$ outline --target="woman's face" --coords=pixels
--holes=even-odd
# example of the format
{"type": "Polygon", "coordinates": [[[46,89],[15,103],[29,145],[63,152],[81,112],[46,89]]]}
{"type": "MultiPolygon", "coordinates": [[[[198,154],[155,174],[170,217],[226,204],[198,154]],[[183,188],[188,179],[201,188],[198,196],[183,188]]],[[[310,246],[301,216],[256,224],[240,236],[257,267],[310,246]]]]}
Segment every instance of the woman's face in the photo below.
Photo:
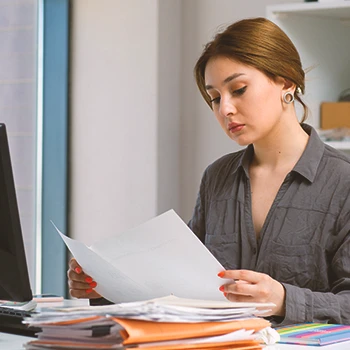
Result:
{"type": "Polygon", "coordinates": [[[217,57],[210,60],[207,64],[205,71],[205,79],[206,89],[210,97],[214,113],[222,128],[228,136],[242,146],[261,141],[268,137],[270,133],[279,122],[281,118],[283,110],[282,96],[284,92],[284,80],[280,78],[275,82],[271,81],[265,74],[254,68],[224,57],[217,57]]]}

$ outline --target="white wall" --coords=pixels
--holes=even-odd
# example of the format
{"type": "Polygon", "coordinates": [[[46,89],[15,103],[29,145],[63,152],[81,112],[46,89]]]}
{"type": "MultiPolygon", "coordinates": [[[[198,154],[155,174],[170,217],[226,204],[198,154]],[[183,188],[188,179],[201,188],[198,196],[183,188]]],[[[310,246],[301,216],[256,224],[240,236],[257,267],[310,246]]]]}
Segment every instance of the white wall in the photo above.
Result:
{"type": "Polygon", "coordinates": [[[33,291],[36,286],[35,279],[36,263],[36,237],[35,222],[36,180],[35,176],[36,150],[36,86],[37,82],[36,75],[37,51],[37,20],[38,6],[37,1],[25,2],[2,1],[0,13],[0,40],[1,44],[0,53],[0,121],[6,125],[12,166],[20,217],[22,231],[30,281],[33,291]],[[18,30],[24,28],[27,30],[18,30]]]}
{"type": "Polygon", "coordinates": [[[205,43],[212,38],[218,27],[245,17],[265,16],[265,6],[271,4],[303,1],[299,0],[149,0],[73,0],[72,5],[71,116],[70,231],[71,235],[89,244],[95,240],[132,227],[170,208],[174,208],[186,222],[190,218],[195,201],[200,179],[204,168],[216,158],[237,148],[220,129],[196,88],[193,76],[193,67],[205,43]]]}
{"type": "Polygon", "coordinates": [[[101,237],[111,235],[117,230],[124,230],[156,215],[157,191],[157,145],[158,87],[157,75],[158,59],[158,1],[154,0],[74,0],[72,5],[71,66],[70,193],[70,231],[73,236],[89,244],[101,237]]]}
{"type": "Polygon", "coordinates": [[[181,162],[179,142],[180,138],[180,113],[182,104],[180,86],[181,82],[182,34],[181,18],[182,12],[182,1],[176,0],[161,0],[159,3],[158,63],[158,163],[157,204],[158,214],[173,208],[176,212],[180,212],[180,193],[179,189],[181,162]]]}

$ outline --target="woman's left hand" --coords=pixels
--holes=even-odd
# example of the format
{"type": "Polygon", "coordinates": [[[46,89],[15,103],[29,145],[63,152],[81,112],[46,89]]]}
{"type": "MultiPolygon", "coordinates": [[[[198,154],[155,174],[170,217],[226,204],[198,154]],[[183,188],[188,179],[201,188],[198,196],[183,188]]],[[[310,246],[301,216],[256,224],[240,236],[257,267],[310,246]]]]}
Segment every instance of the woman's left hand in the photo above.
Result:
{"type": "Polygon", "coordinates": [[[235,280],[235,283],[230,283],[224,284],[219,288],[225,295],[228,300],[234,302],[238,301],[241,302],[273,302],[276,306],[270,312],[264,315],[268,316],[272,315],[281,316],[285,316],[285,290],[281,283],[275,280],[268,275],[263,273],[256,272],[249,270],[227,270],[219,273],[218,276],[222,278],[235,280]]]}

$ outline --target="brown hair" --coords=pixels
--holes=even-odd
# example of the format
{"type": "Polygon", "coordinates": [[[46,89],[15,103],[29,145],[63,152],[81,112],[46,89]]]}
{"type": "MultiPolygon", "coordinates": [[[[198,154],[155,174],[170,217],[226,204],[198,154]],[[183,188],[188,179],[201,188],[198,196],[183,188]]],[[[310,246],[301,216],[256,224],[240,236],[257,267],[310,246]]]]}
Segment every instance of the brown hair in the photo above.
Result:
{"type": "Polygon", "coordinates": [[[303,106],[304,114],[301,122],[305,121],[309,110],[300,97],[300,93],[304,93],[305,85],[305,74],[301,64],[300,56],[294,45],[287,35],[274,23],[264,18],[253,18],[251,19],[245,19],[234,23],[227,27],[223,32],[219,33],[205,46],[202,54],[195,65],[194,72],[197,85],[201,93],[208,105],[212,108],[209,96],[205,88],[205,69],[208,62],[211,58],[221,56],[236,60],[241,63],[254,67],[262,72],[273,81],[278,77],[282,77],[296,85],[296,90],[294,94],[295,99],[303,106]]]}

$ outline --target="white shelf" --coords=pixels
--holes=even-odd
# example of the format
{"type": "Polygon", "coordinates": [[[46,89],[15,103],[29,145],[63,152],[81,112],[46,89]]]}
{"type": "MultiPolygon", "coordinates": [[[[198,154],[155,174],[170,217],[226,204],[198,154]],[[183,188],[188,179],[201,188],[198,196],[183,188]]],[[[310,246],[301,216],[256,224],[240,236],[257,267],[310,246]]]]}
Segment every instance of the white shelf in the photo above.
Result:
{"type": "MultiPolygon", "coordinates": [[[[267,17],[277,24],[290,38],[296,47],[300,55],[303,67],[306,71],[306,86],[303,98],[310,111],[309,123],[316,128],[320,128],[320,104],[326,101],[337,101],[341,92],[349,87],[350,75],[350,0],[338,0],[334,1],[289,3],[267,6],[266,11],[267,17]]],[[[331,144],[333,147],[344,150],[350,150],[349,143],[331,144]]]]}
{"type": "Polygon", "coordinates": [[[350,150],[350,141],[328,141],[324,143],[330,146],[339,150],[350,150]]]}
{"type": "Polygon", "coordinates": [[[333,19],[338,19],[344,21],[350,21],[350,0],[338,0],[340,1],[324,2],[314,2],[296,3],[276,5],[267,6],[268,17],[272,18],[282,16],[293,15],[315,17],[333,19]]]}

